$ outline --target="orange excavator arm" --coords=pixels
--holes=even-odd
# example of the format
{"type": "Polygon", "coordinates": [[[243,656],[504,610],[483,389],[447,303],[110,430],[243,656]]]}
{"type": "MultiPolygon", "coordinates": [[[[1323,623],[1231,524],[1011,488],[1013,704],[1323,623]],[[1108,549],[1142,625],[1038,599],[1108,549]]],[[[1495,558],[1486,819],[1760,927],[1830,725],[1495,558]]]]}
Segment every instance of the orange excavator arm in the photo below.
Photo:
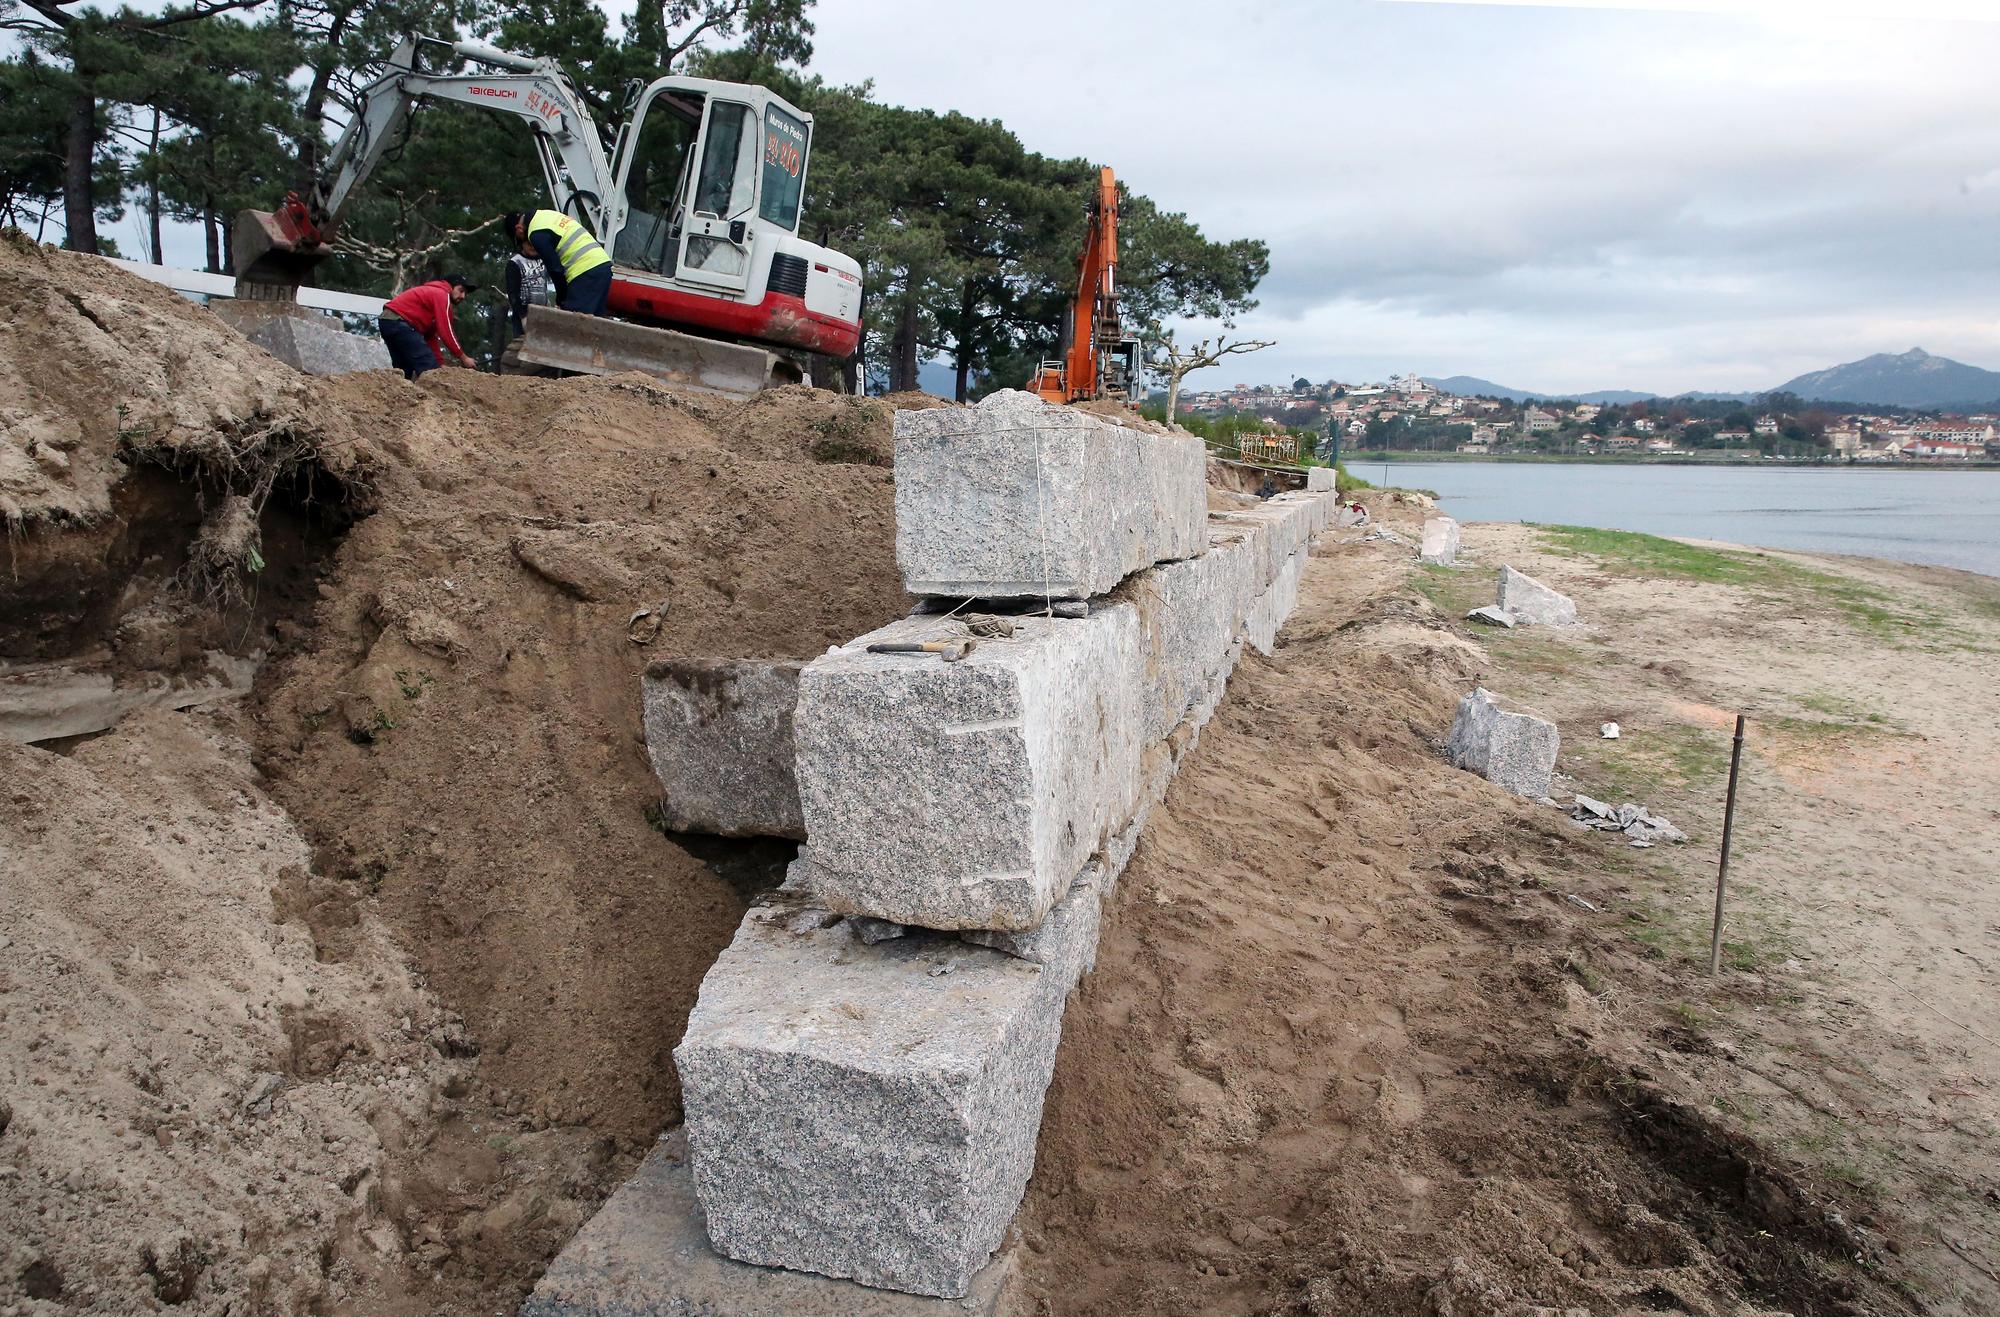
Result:
{"type": "Polygon", "coordinates": [[[1112,168],[1102,167],[1090,206],[1088,231],[1079,262],[1077,289],[1067,322],[1062,358],[1043,362],[1030,388],[1046,401],[1061,403],[1091,399],[1100,395],[1100,356],[1119,342],[1121,335],[1117,305],[1116,270],[1118,255],[1117,217],[1118,203],[1117,185],[1112,168]]]}

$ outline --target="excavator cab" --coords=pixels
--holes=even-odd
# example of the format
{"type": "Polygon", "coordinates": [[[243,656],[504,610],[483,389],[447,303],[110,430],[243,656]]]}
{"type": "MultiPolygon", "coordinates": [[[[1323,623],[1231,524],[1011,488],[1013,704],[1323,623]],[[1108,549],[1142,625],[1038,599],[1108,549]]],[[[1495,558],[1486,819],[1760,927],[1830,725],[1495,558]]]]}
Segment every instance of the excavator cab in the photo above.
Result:
{"type": "Polygon", "coordinates": [[[810,145],[811,120],[764,87],[681,77],[656,79],[640,96],[612,151],[613,189],[604,206],[603,222],[616,262],[628,277],[622,290],[614,289],[612,310],[657,314],[655,303],[673,294],[672,282],[729,296],[767,288],[805,296],[807,263],[781,249],[795,247],[810,145]]]}

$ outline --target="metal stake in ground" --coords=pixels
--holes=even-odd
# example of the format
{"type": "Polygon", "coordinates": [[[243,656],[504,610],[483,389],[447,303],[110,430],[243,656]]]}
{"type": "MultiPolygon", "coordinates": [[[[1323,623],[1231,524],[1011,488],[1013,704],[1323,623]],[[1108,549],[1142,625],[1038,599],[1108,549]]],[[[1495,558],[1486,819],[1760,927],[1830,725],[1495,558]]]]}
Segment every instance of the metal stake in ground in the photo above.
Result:
{"type": "Polygon", "coordinates": [[[1739,713],[1736,719],[1725,810],[1725,816],[1717,881],[1711,943],[1710,976],[1719,974],[1722,944],[1721,939],[1726,878],[1728,870],[1736,795],[1745,721],[1744,715],[1739,713]]]}

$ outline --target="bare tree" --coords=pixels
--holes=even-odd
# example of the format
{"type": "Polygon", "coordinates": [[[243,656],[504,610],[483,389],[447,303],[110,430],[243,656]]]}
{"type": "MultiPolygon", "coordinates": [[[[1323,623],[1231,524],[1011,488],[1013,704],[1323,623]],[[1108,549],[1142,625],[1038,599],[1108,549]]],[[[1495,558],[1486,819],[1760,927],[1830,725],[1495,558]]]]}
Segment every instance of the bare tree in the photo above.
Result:
{"type": "MultiPolygon", "coordinates": [[[[388,246],[369,243],[355,236],[352,228],[343,228],[335,235],[334,247],[335,253],[351,256],[370,268],[390,275],[392,295],[408,287],[413,276],[454,243],[498,223],[497,215],[469,228],[438,231],[438,238],[422,247],[388,246]]],[[[407,232],[413,225],[416,208],[401,193],[395,193],[400,213],[394,232],[407,232]]]]}
{"type": "Polygon", "coordinates": [[[1171,332],[1161,336],[1157,353],[1151,367],[1153,372],[1167,382],[1168,392],[1166,411],[1169,424],[1176,418],[1178,398],[1183,378],[1194,371],[1217,365],[1228,356],[1255,352],[1275,345],[1275,341],[1243,340],[1232,343],[1219,333],[1213,340],[1199,340],[1185,350],[1175,344],[1171,332]]]}

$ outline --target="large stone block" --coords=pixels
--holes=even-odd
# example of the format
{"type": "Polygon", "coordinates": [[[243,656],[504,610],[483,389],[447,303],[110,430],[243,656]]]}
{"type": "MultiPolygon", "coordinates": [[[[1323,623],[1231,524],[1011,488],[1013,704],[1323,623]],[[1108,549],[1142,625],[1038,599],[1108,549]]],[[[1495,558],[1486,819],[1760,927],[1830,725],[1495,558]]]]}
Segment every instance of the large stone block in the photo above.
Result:
{"type": "Polygon", "coordinates": [[[662,814],[672,830],[731,836],[771,835],[803,839],[805,832],[794,767],[793,719],[802,662],[698,658],[675,658],[650,663],[641,681],[647,752],[664,791],[662,814]]]}
{"type": "Polygon", "coordinates": [[[1277,635],[1296,607],[1299,586],[1308,554],[1302,550],[1293,554],[1246,616],[1243,629],[1246,639],[1259,653],[1269,656],[1274,650],[1277,635]]]}
{"type": "Polygon", "coordinates": [[[1530,576],[1509,566],[1503,566],[1499,575],[1497,606],[1512,616],[1518,625],[1574,625],[1577,620],[1576,606],[1572,600],[1530,576]]]}
{"type": "Polygon", "coordinates": [[[1498,785],[1533,800],[1547,797],[1560,742],[1559,731],[1552,723],[1529,714],[1507,711],[1485,688],[1477,688],[1459,702],[1448,742],[1448,757],[1455,766],[1478,773],[1498,785]]]}
{"type": "Polygon", "coordinates": [[[1205,549],[1206,490],[1204,445],[1192,435],[1168,435],[1127,427],[1078,408],[1051,406],[1022,391],[1006,390],[989,396],[976,407],[899,412],[895,419],[897,552],[906,587],[912,594],[951,597],[1084,599],[1105,593],[1129,574],[1154,563],[1194,556],[1205,549]]]}
{"type": "Polygon", "coordinates": [[[712,1245],[727,1257],[924,1294],[960,1297],[1000,1243],[1031,1173],[1044,1093],[1052,1073],[1064,1003],[1094,948],[1095,922],[1065,923],[1076,905],[1058,906],[1040,964],[927,931],[870,946],[830,915],[783,891],[750,913],[706,979],[676,1055],[696,1184],[712,1245]]]}
{"type": "Polygon", "coordinates": [[[710,1246],[691,1174],[685,1130],[677,1129],[661,1137],[628,1182],[618,1189],[555,1259],[521,1309],[521,1317],[735,1317],[739,1314],[785,1314],[789,1317],[962,1317],[996,1313],[1015,1275],[1014,1250],[1008,1249],[975,1276],[965,1299],[943,1299],[864,1287],[854,1282],[778,1268],[753,1266],[720,1256],[710,1246]]]}
{"type": "Polygon", "coordinates": [[[216,300],[210,308],[252,343],[301,372],[320,376],[389,368],[391,364],[385,343],[377,336],[348,333],[335,318],[294,303],[250,300],[216,300]]]}
{"type": "Polygon", "coordinates": [[[1442,516],[1427,517],[1423,524],[1420,552],[1420,562],[1448,567],[1455,565],[1460,541],[1459,525],[1453,518],[1442,516]]]}
{"type": "Polygon", "coordinates": [[[1131,602],[1139,611],[1147,681],[1144,689],[1145,743],[1162,740],[1185,716],[1218,675],[1226,675],[1229,650],[1250,608],[1266,587],[1260,571],[1266,555],[1254,527],[1212,525],[1209,551],[1198,558],[1162,565],[1133,576],[1115,596],[1131,602]]]}
{"type": "Polygon", "coordinates": [[[946,663],[931,655],[869,654],[868,644],[946,638],[958,627],[949,619],[921,616],[895,622],[813,662],[803,670],[794,726],[799,790],[808,843],[801,857],[820,899],[834,910],[936,929],[1031,928],[1045,916],[1089,858],[1134,810],[1144,727],[1140,714],[1144,683],[1139,618],[1132,604],[1114,603],[1076,618],[1019,617],[1011,639],[983,639],[963,662],[946,663]]]}
{"type": "Polygon", "coordinates": [[[1337,473],[1333,467],[1315,466],[1307,469],[1306,491],[1311,492],[1335,492],[1337,473]]]}

